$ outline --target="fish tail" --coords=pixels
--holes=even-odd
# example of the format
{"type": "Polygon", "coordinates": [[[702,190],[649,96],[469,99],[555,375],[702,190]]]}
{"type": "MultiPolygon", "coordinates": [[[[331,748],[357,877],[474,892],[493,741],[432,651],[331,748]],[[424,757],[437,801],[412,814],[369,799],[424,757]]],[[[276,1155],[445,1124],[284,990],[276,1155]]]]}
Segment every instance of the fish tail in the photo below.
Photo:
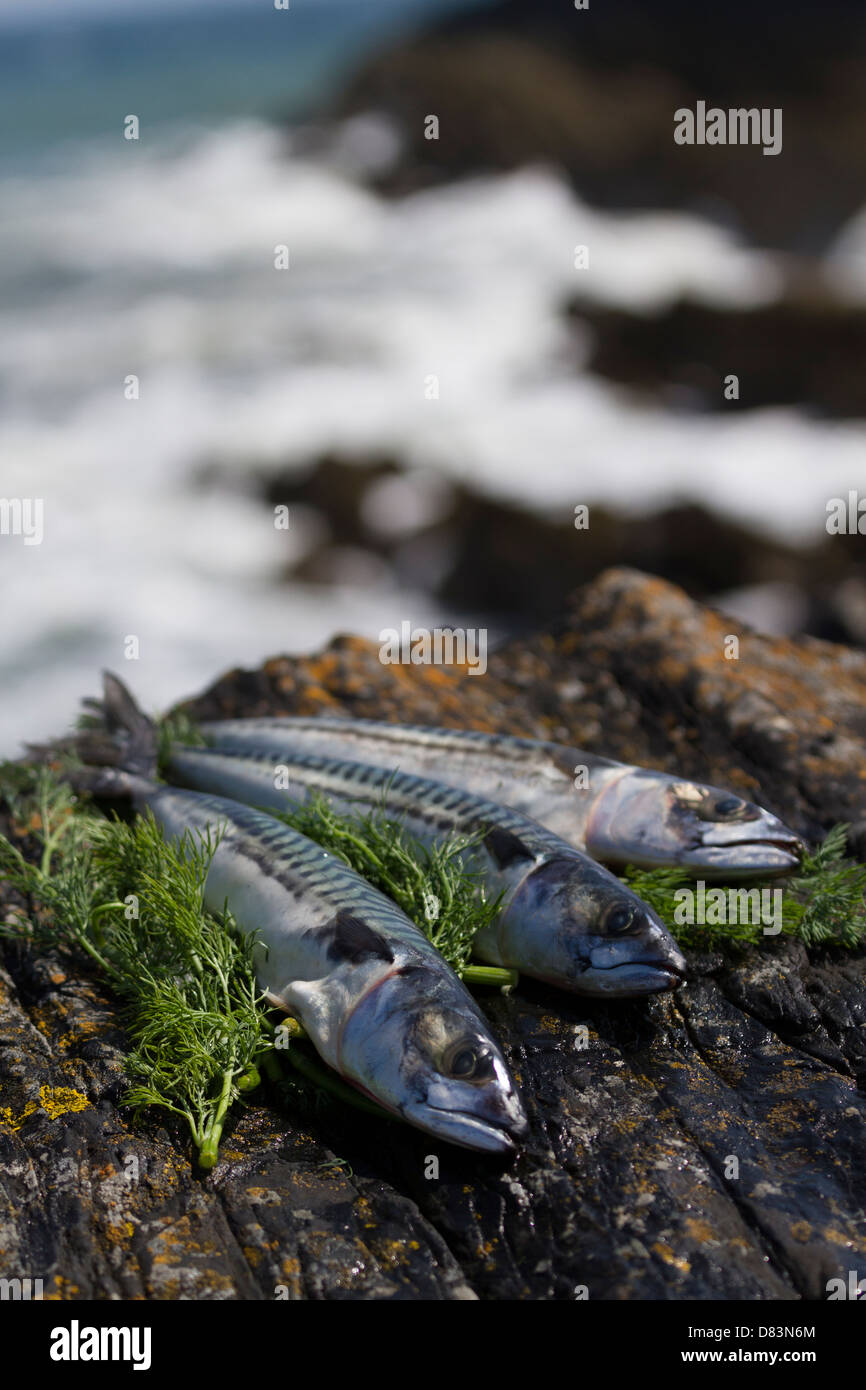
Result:
{"type": "Polygon", "coordinates": [[[124,770],[145,777],[152,777],[156,774],[158,758],[158,731],[155,722],[141,710],[131,693],[119,678],[107,671],[103,673],[103,700],[100,706],[107,732],[116,738],[123,753],[122,764],[124,770]]]}
{"type": "Polygon", "coordinates": [[[109,672],[103,672],[103,700],[86,699],[83,703],[88,711],[89,726],[68,737],[49,744],[27,745],[29,753],[42,761],[64,760],[64,779],[77,789],[98,796],[125,800],[133,797],[156,778],[158,763],[159,731],[154,721],[141,710],[131,693],[119,678],[109,672]]]}

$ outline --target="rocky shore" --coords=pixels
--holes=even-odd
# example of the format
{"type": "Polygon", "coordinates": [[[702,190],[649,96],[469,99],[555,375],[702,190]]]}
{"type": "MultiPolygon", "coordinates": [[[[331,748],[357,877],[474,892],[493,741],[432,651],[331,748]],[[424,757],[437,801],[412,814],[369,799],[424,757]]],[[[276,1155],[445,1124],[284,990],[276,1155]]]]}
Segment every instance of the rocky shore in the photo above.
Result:
{"type": "MultiPolygon", "coordinates": [[[[532,1127],[525,1152],[507,1168],[331,1104],[294,1113],[265,1090],[253,1094],[226,1135],[220,1163],[207,1178],[193,1172],[182,1129],[156,1115],[135,1126],[121,1104],[124,1038],[113,997],[78,961],[5,947],[0,983],[0,1275],[43,1279],[46,1296],[58,1298],[329,1299],[823,1299],[830,1279],[866,1274],[866,1101],[866,962],[863,955],[773,941],[741,954],[691,953],[688,984],[675,995],[618,1005],[572,998],[523,982],[511,997],[482,997],[523,1086],[532,1127]],[[438,1178],[424,1176],[432,1153],[439,1157],[438,1178]]],[[[381,666],[374,644],[345,636],[314,657],[275,657],[257,671],[233,670],[185,708],[194,716],[316,711],[424,721],[557,737],[623,759],[705,778],[750,793],[812,837],[841,818],[855,823],[854,846],[866,855],[866,655],[816,640],[767,639],[694,602],[671,584],[628,570],[612,570],[575,594],[561,619],[494,652],[485,677],[439,668],[381,666]],[[740,660],[724,660],[723,641],[739,634],[740,660]]]]}

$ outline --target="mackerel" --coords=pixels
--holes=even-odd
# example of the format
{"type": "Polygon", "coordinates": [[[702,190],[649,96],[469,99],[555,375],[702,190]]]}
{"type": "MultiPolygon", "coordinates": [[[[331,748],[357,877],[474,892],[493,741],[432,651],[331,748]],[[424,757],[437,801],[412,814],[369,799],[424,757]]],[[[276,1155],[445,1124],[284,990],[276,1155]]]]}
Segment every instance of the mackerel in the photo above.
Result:
{"type": "Polygon", "coordinates": [[[286,746],[378,764],[462,787],[523,812],[594,858],[614,866],[683,866],[706,878],[727,877],[747,878],[788,872],[797,866],[804,848],[800,839],[773,814],[727,790],[614,761],[562,744],[491,733],[358,720],[291,716],[207,722],[199,727],[211,746],[280,751],[286,746]]]}
{"type": "Polygon", "coordinates": [[[648,994],[680,984],[686,961],[657,915],[614,875],[526,815],[459,788],[409,774],[281,746],[275,757],[276,740],[268,750],[226,747],[215,749],[175,746],[169,751],[165,774],[170,780],[270,809],[286,811],[318,794],[355,814],[382,807],[427,844],[455,835],[463,839],[462,858],[482,878],[488,892],[502,901],[495,920],[476,934],[473,950],[483,960],[583,994],[619,996],[648,994]]]}
{"type": "MultiPolygon", "coordinates": [[[[417,1128],[467,1148],[495,1153],[510,1153],[527,1127],[521,1103],[503,1056],[473,998],[436,949],[399,908],[326,850],[271,816],[232,799],[156,784],[149,775],[155,756],[155,729],[118,680],[107,675],[102,710],[123,746],[120,767],[78,770],[77,782],[97,794],[128,797],[139,812],[150,811],[168,838],[209,835],[215,846],[203,890],[204,905],[217,915],[229,911],[242,934],[253,935],[258,982],[271,1003],[298,1016],[322,1059],[352,1085],[417,1128]]],[[[99,742],[82,734],[81,749],[99,742]]]]}

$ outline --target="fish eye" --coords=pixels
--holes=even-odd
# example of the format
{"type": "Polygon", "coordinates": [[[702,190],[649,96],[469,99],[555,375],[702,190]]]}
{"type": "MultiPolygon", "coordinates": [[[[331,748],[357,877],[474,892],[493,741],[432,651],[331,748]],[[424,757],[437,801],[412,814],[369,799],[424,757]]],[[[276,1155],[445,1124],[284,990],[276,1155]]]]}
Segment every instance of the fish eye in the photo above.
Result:
{"type": "Polygon", "coordinates": [[[610,910],[606,916],[604,922],[605,932],[610,935],[620,935],[625,933],[634,925],[635,915],[634,909],[626,906],[617,906],[610,910]]]}
{"type": "Polygon", "coordinates": [[[687,810],[695,817],[702,821],[710,823],[722,820],[726,821],[755,819],[758,812],[752,813],[748,804],[735,794],[723,793],[714,796],[712,789],[695,787],[692,796],[684,797],[682,788],[678,788],[678,799],[680,806],[687,810]]]}
{"type": "Polygon", "coordinates": [[[464,1042],[457,1045],[446,1060],[444,1069],[452,1078],[463,1081],[480,1080],[490,1076],[493,1071],[492,1056],[486,1047],[464,1042]]]}
{"type": "Polygon", "coordinates": [[[458,1053],[452,1062],[450,1070],[452,1075],[459,1078],[464,1078],[473,1075],[476,1067],[477,1057],[473,1049],[467,1048],[458,1053]]]}

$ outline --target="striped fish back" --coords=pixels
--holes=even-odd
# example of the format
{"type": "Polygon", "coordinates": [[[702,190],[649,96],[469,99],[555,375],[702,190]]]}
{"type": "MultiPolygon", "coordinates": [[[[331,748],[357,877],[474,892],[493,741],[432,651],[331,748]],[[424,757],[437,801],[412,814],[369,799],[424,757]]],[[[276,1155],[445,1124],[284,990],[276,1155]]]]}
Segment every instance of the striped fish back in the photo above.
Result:
{"type": "Polygon", "coordinates": [[[346,864],[312,840],[264,812],[222,796],[161,786],[147,799],[156,816],[176,833],[186,827],[219,830],[230,843],[232,850],[257,864],[265,874],[291,891],[307,891],[335,911],[351,909],[379,928],[439,957],[425,937],[396,904],[374,888],[346,864]]]}
{"type": "Polygon", "coordinates": [[[307,751],[284,750],[276,754],[273,745],[261,752],[243,745],[236,748],[227,745],[218,749],[176,749],[172,756],[172,766],[194,783],[197,772],[208,776],[212,783],[221,770],[229,779],[235,772],[241,776],[245,767],[256,774],[272,797],[275,767],[285,768],[289,779],[324,794],[381,808],[390,814],[406,814],[440,831],[475,836],[494,828],[504,830],[518,838],[532,855],[553,854],[579,855],[574,847],[523,813],[455,786],[413,774],[307,751]]]}

